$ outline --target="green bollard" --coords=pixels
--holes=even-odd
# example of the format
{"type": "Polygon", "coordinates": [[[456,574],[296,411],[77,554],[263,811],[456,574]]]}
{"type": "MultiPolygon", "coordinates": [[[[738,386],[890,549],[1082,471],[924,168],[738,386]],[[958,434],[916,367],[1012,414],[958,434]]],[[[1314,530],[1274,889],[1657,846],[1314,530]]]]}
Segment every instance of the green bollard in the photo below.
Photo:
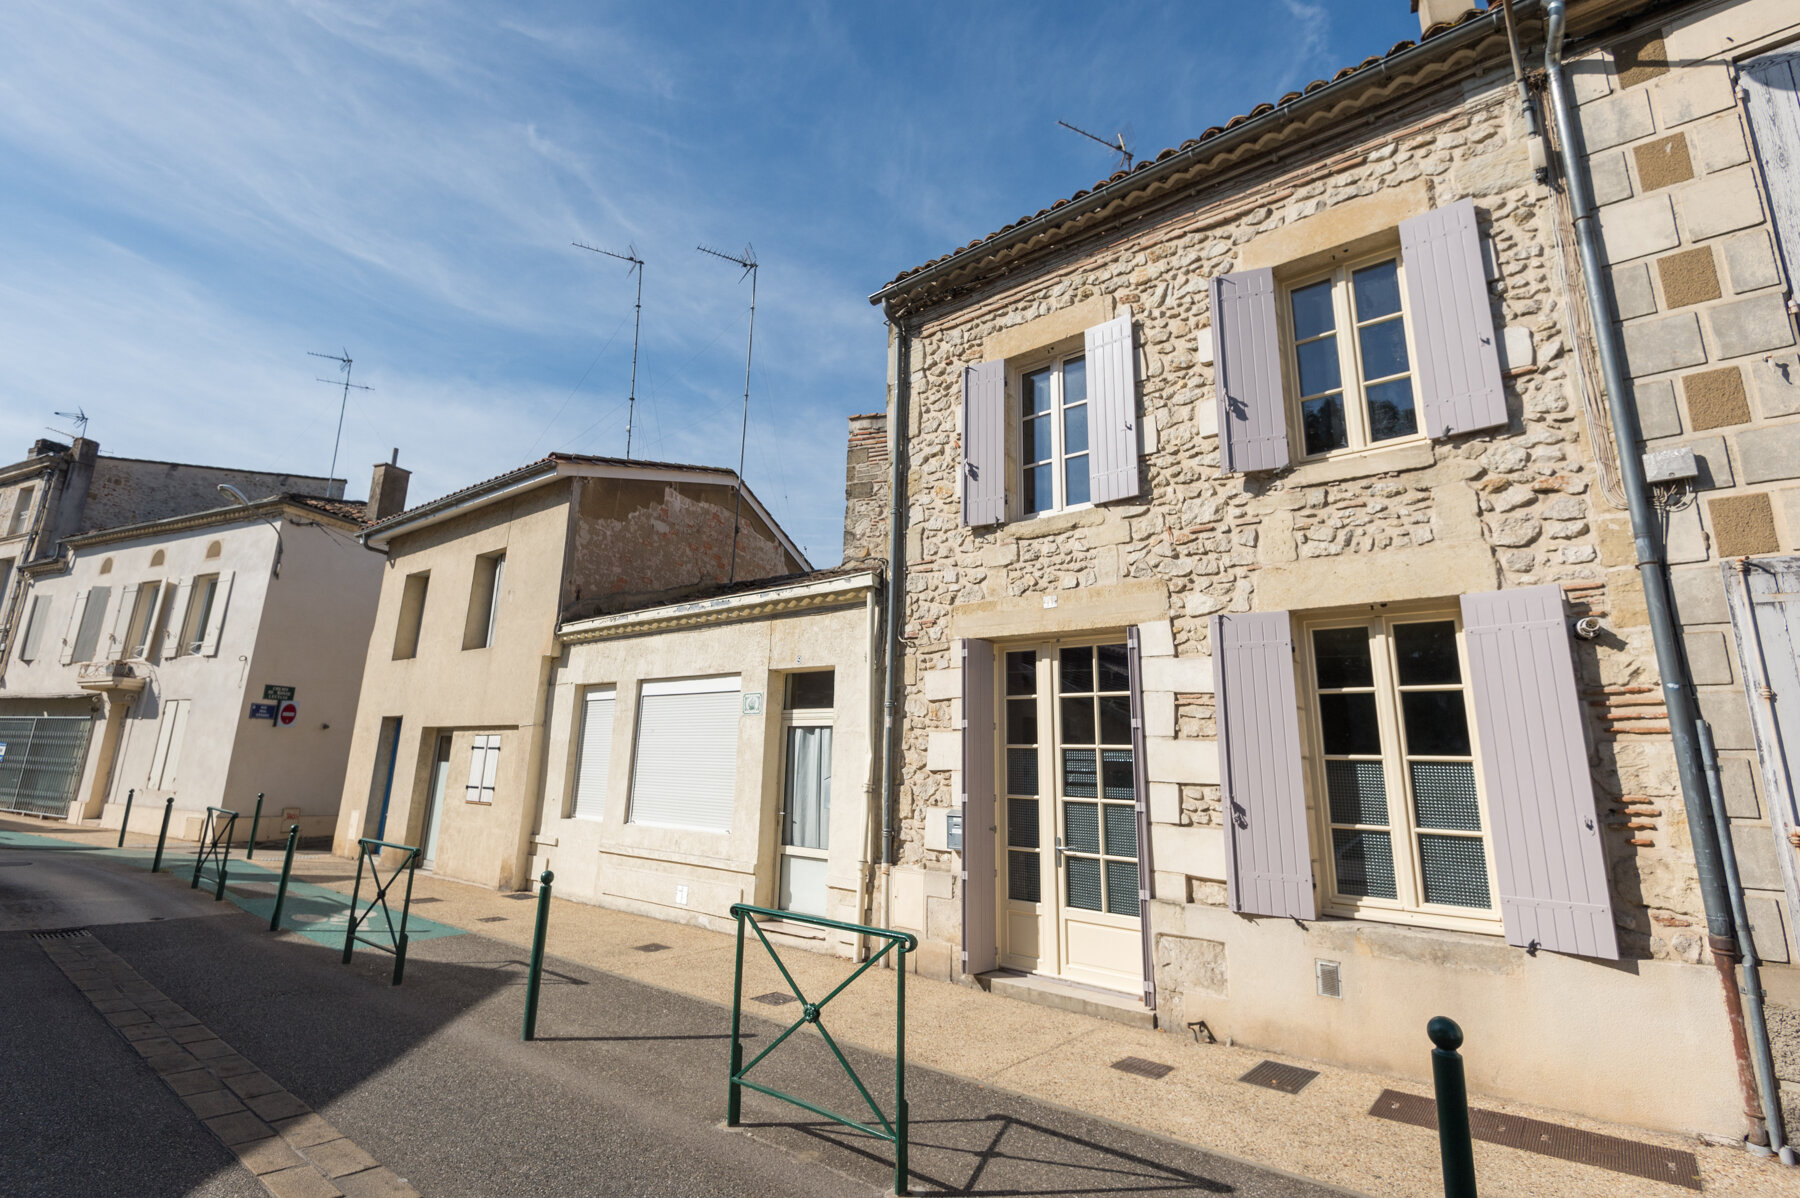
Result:
{"type": "Polygon", "coordinates": [[[727,1126],[739,1126],[741,1109],[741,1086],[738,1079],[743,1067],[741,1036],[741,995],[743,971],[744,937],[744,925],[748,916],[740,912],[737,915],[737,926],[731,1030],[730,1077],[728,1088],[727,1126]]]}
{"type": "Polygon", "coordinates": [[[347,916],[346,936],[342,956],[342,963],[347,965],[351,962],[357,926],[356,912],[360,894],[360,883],[362,874],[363,862],[367,855],[366,845],[359,844],[358,866],[347,916]]]}
{"type": "Polygon", "coordinates": [[[522,1040],[531,1041],[535,1039],[538,1000],[540,991],[540,978],[545,946],[550,899],[552,891],[553,873],[547,869],[541,873],[536,922],[528,976],[522,1035],[522,1040]]]}
{"type": "Polygon", "coordinates": [[[254,850],[261,812],[264,800],[264,794],[259,791],[253,813],[253,818],[248,840],[245,858],[248,861],[253,859],[254,850]]]}
{"type": "Polygon", "coordinates": [[[124,846],[135,789],[128,789],[123,821],[122,820],[117,847],[123,848],[124,846]]]}
{"type": "Polygon", "coordinates": [[[1434,1045],[1432,1061],[1445,1198],[1477,1198],[1470,1123],[1463,1061],[1458,1052],[1464,1038],[1461,1028],[1449,1017],[1439,1016],[1428,1021],[1427,1033],[1434,1045]]]}
{"type": "Polygon", "coordinates": [[[270,932],[279,931],[282,910],[293,862],[294,853],[299,829],[297,823],[291,826],[287,838],[283,869],[278,884],[270,925],[270,932]]]}
{"type": "Polygon", "coordinates": [[[909,1194],[909,1111],[905,1091],[905,980],[907,965],[905,944],[901,943],[897,950],[896,1047],[895,1090],[896,1113],[895,1118],[895,1178],[894,1191],[897,1196],[909,1194]]]}
{"type": "Polygon", "coordinates": [[[173,795],[165,798],[165,810],[162,818],[158,841],[151,868],[152,874],[159,872],[172,811],[173,795]]]}

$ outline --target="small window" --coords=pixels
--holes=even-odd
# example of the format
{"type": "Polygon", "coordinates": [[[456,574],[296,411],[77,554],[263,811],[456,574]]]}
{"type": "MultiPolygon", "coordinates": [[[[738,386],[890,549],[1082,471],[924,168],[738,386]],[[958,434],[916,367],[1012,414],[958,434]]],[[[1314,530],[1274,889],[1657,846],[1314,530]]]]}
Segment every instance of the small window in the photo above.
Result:
{"type": "Polygon", "coordinates": [[[154,552],[150,561],[151,568],[162,567],[165,563],[165,552],[159,549],[154,552]]]}
{"type": "Polygon", "coordinates": [[[723,833],[730,831],[736,792],[736,774],[742,701],[739,676],[651,681],[641,684],[629,822],[692,829],[723,833]]]}
{"type": "Polygon", "coordinates": [[[612,687],[588,690],[583,701],[572,817],[596,820],[603,819],[615,720],[616,692],[612,687]]]}
{"type": "Polygon", "coordinates": [[[19,652],[20,660],[28,662],[36,660],[40,652],[46,626],[49,622],[51,602],[50,595],[34,595],[32,599],[19,652]]]}
{"type": "Polygon", "coordinates": [[[112,573],[114,562],[111,557],[106,557],[102,562],[97,573],[101,575],[106,575],[112,573]]]}
{"type": "Polygon", "coordinates": [[[187,609],[184,614],[178,649],[180,655],[198,654],[202,652],[216,597],[219,580],[219,575],[207,575],[193,578],[187,609]]]}
{"type": "Polygon", "coordinates": [[[793,674],[788,677],[786,704],[787,710],[829,709],[834,707],[835,671],[828,670],[793,674]]]}
{"type": "Polygon", "coordinates": [[[474,737],[472,745],[471,764],[468,782],[465,789],[466,800],[472,803],[491,804],[494,798],[501,739],[500,734],[481,734],[474,737]]]}
{"type": "Polygon", "coordinates": [[[505,554],[501,552],[476,557],[469,606],[465,628],[463,649],[479,649],[491,646],[494,642],[503,585],[505,554]]]}
{"type": "Polygon", "coordinates": [[[222,543],[216,540],[209,543],[205,551],[204,558],[208,560],[216,559],[220,557],[222,552],[222,543]]]}
{"type": "Polygon", "coordinates": [[[93,661],[110,598],[110,587],[96,586],[87,592],[76,634],[72,661],[77,662],[93,661]]]}
{"type": "Polygon", "coordinates": [[[1019,381],[1021,497],[1021,511],[1027,515],[1085,505],[1090,501],[1087,370],[1085,356],[1063,358],[1022,373],[1019,381]]]}
{"type": "Polygon", "coordinates": [[[161,595],[161,584],[157,582],[148,582],[139,585],[128,624],[125,644],[122,650],[124,656],[136,659],[147,659],[161,595]]]}
{"type": "Polygon", "coordinates": [[[1391,257],[1343,268],[1289,287],[1285,297],[1291,394],[1297,396],[1295,418],[1303,453],[1306,458],[1357,450],[1419,434],[1400,259],[1391,257]]]}
{"type": "Polygon", "coordinates": [[[27,529],[31,513],[32,500],[36,489],[32,487],[22,487],[16,494],[14,505],[7,528],[7,536],[15,536],[23,534],[27,529]]]}
{"type": "Polygon", "coordinates": [[[416,657],[429,580],[429,571],[411,574],[406,578],[402,594],[392,655],[396,660],[416,657]]]}

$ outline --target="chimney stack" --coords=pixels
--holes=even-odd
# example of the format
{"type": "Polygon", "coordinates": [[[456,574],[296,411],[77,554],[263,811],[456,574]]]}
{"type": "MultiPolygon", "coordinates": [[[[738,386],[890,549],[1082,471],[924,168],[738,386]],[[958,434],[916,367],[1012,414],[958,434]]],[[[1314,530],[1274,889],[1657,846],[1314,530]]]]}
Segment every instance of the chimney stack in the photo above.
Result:
{"type": "Polygon", "coordinates": [[[1474,0],[1412,0],[1411,9],[1419,16],[1421,35],[1435,25],[1453,23],[1470,11],[1480,11],[1486,6],[1474,0]]]}
{"type": "Polygon", "coordinates": [[[397,465],[398,451],[396,447],[390,463],[379,463],[374,466],[365,518],[371,524],[399,513],[405,508],[410,472],[397,465]]]}

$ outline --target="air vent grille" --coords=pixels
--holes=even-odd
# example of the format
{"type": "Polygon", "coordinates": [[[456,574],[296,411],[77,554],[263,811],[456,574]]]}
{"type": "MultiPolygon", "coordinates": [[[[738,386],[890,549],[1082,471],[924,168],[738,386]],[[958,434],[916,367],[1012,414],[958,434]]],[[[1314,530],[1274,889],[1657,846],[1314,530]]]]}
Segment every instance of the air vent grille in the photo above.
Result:
{"type": "Polygon", "coordinates": [[[1317,994],[1321,996],[1335,998],[1342,998],[1342,981],[1339,962],[1323,960],[1315,961],[1317,994]]]}

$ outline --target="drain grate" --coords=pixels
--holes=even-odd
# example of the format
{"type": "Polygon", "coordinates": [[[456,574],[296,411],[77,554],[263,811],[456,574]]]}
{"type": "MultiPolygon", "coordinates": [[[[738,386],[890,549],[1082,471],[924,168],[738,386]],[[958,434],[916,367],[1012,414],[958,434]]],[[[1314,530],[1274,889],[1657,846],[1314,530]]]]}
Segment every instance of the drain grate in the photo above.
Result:
{"type": "Polygon", "coordinates": [[[641,945],[634,946],[636,951],[647,953],[653,953],[668,950],[670,946],[653,942],[641,945]]]}
{"type": "Polygon", "coordinates": [[[510,917],[498,916],[478,917],[477,922],[505,922],[510,917]]]}
{"type": "Polygon", "coordinates": [[[438,897],[425,897],[421,896],[410,898],[410,905],[417,905],[442,902],[443,900],[438,897]]]}
{"type": "MultiPolygon", "coordinates": [[[[1471,1107],[1469,1112],[1471,1132],[1475,1139],[1695,1190],[1702,1189],[1696,1157],[1692,1153],[1571,1128],[1534,1119],[1471,1107]]],[[[1432,1098],[1384,1089],[1368,1113],[1373,1116],[1435,1130],[1437,1126],[1435,1102],[1432,1098]]]]}
{"type": "Polygon", "coordinates": [[[782,992],[771,992],[762,995],[754,996],[752,1001],[772,1006],[780,1006],[798,1001],[793,995],[782,992]]]}
{"type": "Polygon", "coordinates": [[[31,937],[35,940],[54,940],[78,938],[86,938],[90,936],[89,930],[85,928],[71,928],[34,932],[31,937]]]}
{"type": "Polygon", "coordinates": [[[1160,1079],[1173,1071],[1173,1066],[1137,1057],[1127,1057],[1112,1063],[1111,1068],[1125,1073],[1150,1079],[1160,1079]]]}
{"type": "Polygon", "coordinates": [[[1320,1075],[1315,1071],[1265,1060],[1237,1080],[1242,1082],[1290,1094],[1297,1094],[1320,1075]]]}

